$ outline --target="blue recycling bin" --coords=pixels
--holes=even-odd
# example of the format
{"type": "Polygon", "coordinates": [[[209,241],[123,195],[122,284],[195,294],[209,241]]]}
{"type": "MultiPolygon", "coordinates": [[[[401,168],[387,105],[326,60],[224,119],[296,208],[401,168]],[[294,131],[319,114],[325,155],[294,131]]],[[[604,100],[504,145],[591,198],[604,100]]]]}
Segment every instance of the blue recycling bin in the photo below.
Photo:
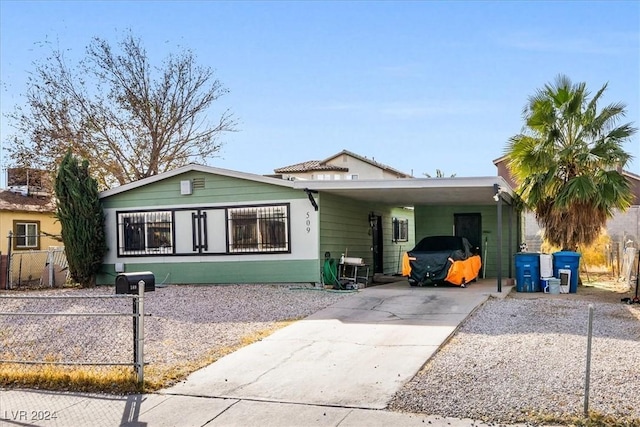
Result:
{"type": "Polygon", "coordinates": [[[569,293],[576,293],[577,291],[579,267],[579,262],[581,255],[580,253],[569,251],[560,251],[553,254],[553,267],[554,277],[561,279],[561,287],[566,286],[566,282],[568,282],[569,288],[569,293]]]}
{"type": "Polygon", "coordinates": [[[539,253],[531,253],[521,252],[515,254],[516,286],[516,292],[540,292],[540,268],[539,253]]]}

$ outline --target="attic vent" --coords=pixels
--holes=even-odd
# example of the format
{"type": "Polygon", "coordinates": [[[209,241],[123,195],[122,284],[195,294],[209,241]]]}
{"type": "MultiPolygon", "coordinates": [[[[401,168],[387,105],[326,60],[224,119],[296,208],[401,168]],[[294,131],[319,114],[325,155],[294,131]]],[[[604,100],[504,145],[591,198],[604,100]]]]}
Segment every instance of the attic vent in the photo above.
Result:
{"type": "Polygon", "coordinates": [[[195,178],[192,180],[193,188],[194,189],[204,189],[205,187],[205,179],[202,177],[198,177],[200,178],[195,178]]]}
{"type": "Polygon", "coordinates": [[[192,193],[192,185],[191,181],[187,180],[183,180],[181,181],[180,182],[180,194],[183,195],[191,195],[192,193]]]}

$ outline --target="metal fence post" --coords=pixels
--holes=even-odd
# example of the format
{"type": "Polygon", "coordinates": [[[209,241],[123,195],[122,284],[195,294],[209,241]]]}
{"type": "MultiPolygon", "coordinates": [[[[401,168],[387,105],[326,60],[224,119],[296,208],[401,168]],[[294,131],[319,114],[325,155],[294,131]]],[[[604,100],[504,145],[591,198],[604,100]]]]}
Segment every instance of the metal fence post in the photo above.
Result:
{"type": "Polygon", "coordinates": [[[8,243],[7,262],[6,271],[3,272],[3,274],[6,274],[6,283],[5,287],[7,290],[11,289],[11,282],[12,278],[11,275],[12,253],[12,244],[13,232],[9,229],[8,238],[8,243]]]}
{"type": "Polygon", "coordinates": [[[133,340],[132,344],[133,356],[132,362],[133,364],[134,372],[138,375],[138,364],[137,366],[138,354],[138,308],[139,304],[137,295],[132,296],[132,313],[133,311],[132,320],[132,328],[133,332],[132,336],[133,340]]]}
{"type": "Polygon", "coordinates": [[[585,417],[587,417],[589,412],[589,403],[590,381],[591,359],[592,336],[593,334],[593,323],[594,305],[589,303],[588,312],[588,320],[587,343],[586,365],[585,374],[585,382],[584,403],[583,408],[585,417]]]}
{"type": "Polygon", "coordinates": [[[141,280],[138,284],[138,297],[134,300],[137,300],[137,317],[135,318],[136,324],[135,332],[136,344],[136,351],[134,352],[136,359],[134,362],[136,364],[138,384],[142,384],[144,379],[144,301],[145,283],[141,280]]]}
{"type": "Polygon", "coordinates": [[[47,257],[47,265],[49,273],[48,282],[49,287],[53,287],[54,283],[54,262],[53,249],[49,247],[47,257]]]}

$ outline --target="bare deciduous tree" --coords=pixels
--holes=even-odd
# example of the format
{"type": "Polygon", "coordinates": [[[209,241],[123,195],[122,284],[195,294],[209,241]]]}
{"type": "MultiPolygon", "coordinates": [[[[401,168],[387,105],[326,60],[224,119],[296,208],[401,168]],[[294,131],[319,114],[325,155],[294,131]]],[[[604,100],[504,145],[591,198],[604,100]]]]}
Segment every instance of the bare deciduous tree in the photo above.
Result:
{"type": "Polygon", "coordinates": [[[104,39],[95,37],[86,49],[86,56],[74,67],[69,66],[61,49],[54,49],[50,57],[36,63],[27,83],[26,106],[18,106],[9,117],[18,134],[12,138],[8,149],[12,162],[19,166],[44,167],[54,172],[67,151],[71,148],[80,158],[93,159],[92,169],[101,188],[108,188],[158,174],[193,161],[204,161],[215,156],[221,146],[220,136],[225,132],[235,131],[236,121],[228,109],[216,113],[217,120],[213,123],[209,121],[215,101],[228,92],[216,78],[211,68],[197,65],[195,56],[189,49],[167,56],[160,66],[152,66],[140,40],[129,33],[114,48],[104,39]]]}

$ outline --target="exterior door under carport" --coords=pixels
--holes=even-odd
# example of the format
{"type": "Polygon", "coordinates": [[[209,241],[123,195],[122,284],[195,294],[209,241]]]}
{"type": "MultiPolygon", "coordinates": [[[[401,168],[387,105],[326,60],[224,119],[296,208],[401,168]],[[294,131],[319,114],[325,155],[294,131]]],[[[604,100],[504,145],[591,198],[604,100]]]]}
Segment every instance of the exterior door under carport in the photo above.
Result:
{"type": "Polygon", "coordinates": [[[373,268],[373,273],[384,273],[383,241],[384,243],[383,234],[383,229],[382,216],[370,214],[370,222],[372,237],[372,246],[373,268]]]}
{"type": "Polygon", "coordinates": [[[454,213],[454,222],[455,236],[467,238],[471,246],[473,252],[481,255],[483,247],[482,244],[482,218],[480,213],[454,213]]]}

